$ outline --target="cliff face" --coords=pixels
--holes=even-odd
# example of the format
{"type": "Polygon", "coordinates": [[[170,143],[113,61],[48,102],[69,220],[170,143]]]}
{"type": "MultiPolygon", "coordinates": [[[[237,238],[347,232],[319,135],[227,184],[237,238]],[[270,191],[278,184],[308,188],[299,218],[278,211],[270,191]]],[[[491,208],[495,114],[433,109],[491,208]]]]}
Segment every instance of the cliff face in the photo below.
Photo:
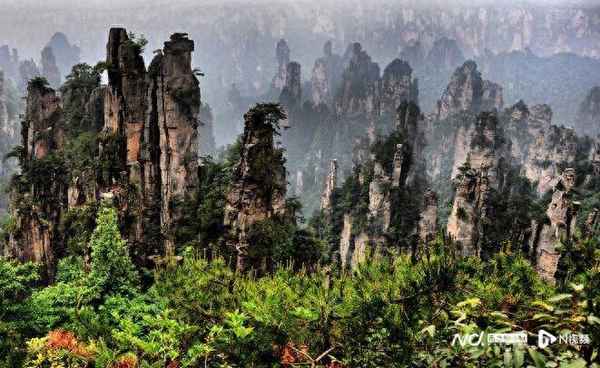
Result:
{"type": "Polygon", "coordinates": [[[58,68],[56,63],[56,59],[53,50],[49,47],[45,47],[41,53],[41,68],[42,74],[48,81],[51,87],[56,88],[60,87],[61,81],[61,74],[58,68]]]}
{"type": "Polygon", "coordinates": [[[199,83],[192,71],[191,62],[191,54],[194,49],[194,42],[188,39],[186,34],[173,34],[169,41],[165,42],[162,55],[156,55],[150,67],[150,89],[149,93],[150,101],[150,130],[155,129],[152,125],[156,117],[158,125],[159,157],[158,166],[160,170],[161,196],[161,226],[167,229],[165,248],[167,254],[172,254],[174,250],[173,227],[179,216],[175,204],[179,201],[188,200],[197,183],[197,129],[198,125],[197,118],[200,106],[200,92],[199,83]]]}
{"type": "Polygon", "coordinates": [[[423,192],[426,179],[422,173],[423,164],[422,148],[424,144],[423,127],[424,120],[416,103],[403,100],[397,109],[394,129],[390,135],[384,138],[380,136],[373,144],[369,145],[366,139],[355,144],[355,166],[352,174],[343,186],[341,194],[345,200],[333,204],[334,208],[329,209],[329,213],[344,213],[343,218],[333,219],[341,226],[339,236],[339,253],[342,266],[354,268],[370,254],[381,251],[385,252],[387,246],[396,246],[420,253],[424,249],[414,249],[414,245],[419,241],[419,236],[423,234],[423,240],[428,243],[434,238],[437,225],[437,213],[434,194],[423,192]],[[347,201],[351,198],[351,206],[347,201]]]}
{"type": "Polygon", "coordinates": [[[358,42],[350,45],[346,53],[348,60],[348,65],[343,74],[342,78],[342,82],[335,99],[336,111],[339,116],[346,116],[351,118],[365,114],[369,115],[378,113],[375,101],[379,96],[379,86],[380,70],[378,65],[371,58],[358,42]]]}
{"type": "Polygon", "coordinates": [[[337,161],[332,159],[330,166],[325,182],[324,188],[321,196],[320,205],[320,209],[326,213],[330,214],[332,210],[333,202],[334,198],[333,197],[337,184],[337,172],[337,161]]]}
{"type": "Polygon", "coordinates": [[[295,62],[291,62],[286,65],[285,81],[279,100],[289,113],[298,109],[302,101],[302,90],[301,67],[299,63],[295,62]]]}
{"type": "Polygon", "coordinates": [[[47,279],[53,278],[56,257],[60,250],[60,235],[58,227],[66,198],[66,187],[63,179],[64,173],[53,152],[62,150],[64,144],[63,115],[60,101],[54,90],[45,85],[40,81],[29,83],[25,116],[22,127],[22,150],[19,155],[23,172],[16,177],[17,186],[12,189],[10,210],[15,226],[9,237],[8,246],[4,253],[24,261],[32,261],[43,264],[47,279]]]}
{"type": "Polygon", "coordinates": [[[577,130],[585,134],[592,137],[600,134],[600,87],[595,87],[590,90],[585,99],[580,105],[575,122],[577,130]]]}
{"type": "Polygon", "coordinates": [[[538,227],[534,239],[534,248],[535,252],[536,268],[541,277],[549,281],[554,282],[556,270],[557,271],[560,254],[556,248],[559,243],[571,239],[574,235],[578,205],[572,198],[572,190],[575,185],[576,179],[576,175],[575,170],[571,168],[566,168],[553,188],[552,199],[546,212],[547,222],[538,227]]]}
{"type": "Polygon", "coordinates": [[[501,133],[498,132],[498,121],[496,115],[492,113],[482,113],[479,117],[474,131],[466,161],[459,169],[459,173],[456,177],[456,191],[451,212],[448,219],[447,232],[450,238],[454,240],[459,247],[462,256],[475,256],[479,255],[482,240],[485,235],[484,228],[491,220],[490,215],[492,211],[490,204],[491,189],[497,190],[501,189],[503,173],[502,148],[501,133]]]}
{"type": "Polygon", "coordinates": [[[290,51],[289,47],[287,43],[284,39],[280,39],[276,47],[277,71],[276,75],[273,79],[271,85],[271,89],[277,93],[280,93],[285,85],[287,77],[287,67],[290,60],[290,51]]]}
{"type": "Polygon", "coordinates": [[[412,70],[408,63],[399,59],[394,59],[384,70],[382,79],[381,108],[384,111],[394,112],[399,107],[402,102],[411,102],[418,103],[418,81],[412,77],[412,70]]]}
{"type": "Polygon", "coordinates": [[[574,162],[581,144],[580,140],[572,129],[552,125],[552,111],[548,105],[536,105],[529,108],[523,102],[519,102],[504,112],[507,129],[507,138],[512,141],[512,155],[521,166],[522,173],[533,183],[537,183],[537,191],[542,194],[551,189],[553,180],[560,175],[558,164],[570,164],[574,162]]]}
{"type": "Polygon", "coordinates": [[[426,139],[429,145],[426,149],[427,163],[427,172],[432,181],[440,182],[454,178],[458,175],[459,169],[466,161],[470,152],[474,137],[478,134],[476,130],[480,120],[477,116],[481,112],[500,110],[503,104],[502,87],[492,82],[483,79],[474,62],[467,61],[453,73],[449,82],[441,98],[438,102],[436,112],[427,117],[427,126],[426,139]]]}
{"type": "Polygon", "coordinates": [[[446,118],[450,115],[466,111],[477,113],[481,111],[489,111],[493,109],[501,109],[503,104],[502,93],[502,88],[498,85],[492,82],[483,80],[475,62],[471,61],[467,61],[459,68],[454,72],[446,89],[438,103],[437,112],[437,118],[441,120],[446,118]]]}
{"type": "Polygon", "coordinates": [[[104,134],[119,142],[125,179],[120,172],[112,173],[111,177],[104,178],[105,190],[111,191],[113,185],[122,186],[122,183],[132,183],[138,188],[134,195],[138,197],[137,206],[131,210],[137,213],[131,241],[151,243],[145,236],[148,226],[161,226],[165,243],[156,245],[165,249],[153,249],[159,254],[172,254],[174,250],[173,227],[179,216],[174,210],[176,202],[189,199],[197,179],[197,133],[200,96],[199,84],[191,68],[191,54],[195,44],[184,34],[173,34],[160,53],[156,55],[147,72],[139,48],[134,41],[129,39],[124,29],[111,29],[107,46],[107,57],[109,84],[105,98],[105,121],[104,134]],[[148,212],[152,213],[147,220],[143,214],[148,212]]]}
{"type": "Polygon", "coordinates": [[[66,35],[61,32],[56,32],[51,38],[45,46],[51,48],[56,59],[56,64],[63,78],[70,73],[71,68],[75,65],[79,63],[81,51],[79,47],[70,43],[66,35]]]}
{"type": "Polygon", "coordinates": [[[434,191],[427,189],[424,195],[424,201],[418,225],[418,235],[419,239],[418,250],[418,254],[427,254],[430,243],[436,238],[438,222],[437,219],[437,212],[438,200],[437,195],[434,191]]]}
{"type": "MultiPolygon", "coordinates": [[[[296,62],[290,63],[286,72],[287,80],[280,97],[280,101],[285,108],[289,119],[285,124],[290,129],[282,133],[282,141],[287,149],[288,169],[292,173],[291,186],[296,195],[317,189],[320,193],[330,160],[337,159],[339,174],[344,177],[351,171],[354,164],[359,163],[370,156],[363,151],[354,149],[355,143],[366,137],[365,147],[374,142],[378,136],[388,134],[397,128],[398,109],[404,104],[411,103],[416,104],[418,100],[418,81],[413,76],[411,67],[404,60],[394,59],[381,74],[379,67],[359,43],[350,44],[343,57],[333,54],[330,43],[326,43],[323,56],[316,61],[309,87],[311,99],[302,103],[300,69],[296,62]]],[[[310,213],[319,206],[318,196],[312,196],[303,203],[310,213]]],[[[414,153],[419,154],[423,147],[423,141],[414,147],[414,153]]]]}
{"type": "Polygon", "coordinates": [[[278,129],[279,121],[285,119],[285,115],[276,105],[266,104],[259,104],[245,114],[245,127],[241,142],[240,158],[234,169],[231,185],[226,199],[225,216],[225,225],[228,229],[227,242],[228,246],[237,252],[236,270],[242,271],[252,266],[258,265],[263,260],[257,259],[255,245],[251,242],[250,233],[254,225],[264,220],[281,217],[286,214],[285,198],[286,190],[286,179],[282,150],[275,147],[274,136],[278,129]]]}
{"type": "Polygon", "coordinates": [[[343,67],[341,57],[338,55],[333,53],[331,41],[327,41],[323,48],[323,53],[324,55],[316,60],[312,72],[311,82],[312,92],[312,103],[317,106],[323,104],[331,106],[333,101],[334,96],[340,82],[343,67]]]}
{"type": "Polygon", "coordinates": [[[39,79],[29,83],[26,114],[23,130],[22,181],[34,181],[30,188],[17,186],[12,202],[19,230],[12,234],[10,245],[13,253],[24,259],[44,262],[51,273],[56,253],[61,253],[63,239],[54,232],[62,213],[66,210],[95,203],[102,198],[112,200],[119,210],[124,232],[137,263],[146,264],[156,256],[171,255],[175,252],[175,231],[181,218],[181,202],[194,203],[196,198],[198,167],[197,129],[201,103],[199,85],[191,66],[191,54],[195,44],[183,34],[174,34],[146,71],[140,45],[128,37],[124,28],[112,28],[107,45],[108,86],[99,87],[100,75],[91,68],[79,66],[61,89],[63,101],[39,79]],[[82,167],[63,150],[65,136],[76,137],[82,131],[88,133],[99,143],[98,151],[91,147],[89,167],[82,167]],[[34,169],[45,179],[37,184],[34,169]],[[25,211],[21,203],[32,203],[25,211]],[[56,174],[57,179],[47,179],[56,174]]]}

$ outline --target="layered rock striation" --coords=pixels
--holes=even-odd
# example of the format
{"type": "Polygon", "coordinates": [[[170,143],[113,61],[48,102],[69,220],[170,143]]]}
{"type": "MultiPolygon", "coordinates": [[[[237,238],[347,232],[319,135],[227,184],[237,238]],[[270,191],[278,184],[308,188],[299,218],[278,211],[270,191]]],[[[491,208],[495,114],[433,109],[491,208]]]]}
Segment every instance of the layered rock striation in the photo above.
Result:
{"type": "Polygon", "coordinates": [[[100,76],[93,68],[80,65],[74,69],[61,90],[63,100],[39,78],[29,83],[26,112],[22,130],[23,146],[21,157],[22,175],[18,176],[22,181],[33,181],[30,187],[16,186],[12,200],[14,217],[18,225],[10,240],[10,252],[22,259],[45,263],[51,276],[57,254],[64,250],[64,237],[58,236],[55,230],[62,216],[71,209],[94,204],[103,199],[111,201],[119,210],[124,234],[137,263],[146,265],[158,257],[173,255],[175,251],[177,224],[181,219],[181,203],[197,201],[198,164],[197,131],[201,104],[199,83],[192,69],[190,57],[195,45],[185,34],[173,34],[146,70],[142,55],[142,46],[122,28],[112,28],[109,33],[106,64],[108,75],[108,86],[100,86],[100,76]],[[88,167],[73,160],[70,153],[64,150],[66,138],[81,138],[82,133],[90,134],[100,147],[91,148],[88,167]],[[44,179],[40,184],[34,179],[38,176],[44,179]],[[42,172],[35,174],[34,169],[42,172]]]}

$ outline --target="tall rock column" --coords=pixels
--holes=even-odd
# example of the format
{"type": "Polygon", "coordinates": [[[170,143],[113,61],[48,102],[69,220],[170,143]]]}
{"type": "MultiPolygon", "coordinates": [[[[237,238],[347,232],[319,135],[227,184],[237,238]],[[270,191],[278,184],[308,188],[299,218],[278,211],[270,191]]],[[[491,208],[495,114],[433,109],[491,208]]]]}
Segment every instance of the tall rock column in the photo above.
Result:
{"type": "Polygon", "coordinates": [[[173,225],[180,215],[176,212],[176,202],[187,200],[197,185],[197,131],[198,123],[197,119],[201,103],[199,83],[191,68],[191,54],[194,49],[194,42],[187,38],[186,34],[175,33],[171,36],[169,41],[165,42],[162,55],[157,55],[150,66],[151,102],[152,116],[157,118],[160,156],[159,160],[161,189],[161,224],[166,230],[165,250],[167,255],[174,253],[173,225]]]}
{"type": "Polygon", "coordinates": [[[573,236],[576,224],[576,217],[578,208],[578,204],[572,200],[572,190],[576,181],[576,175],[575,170],[567,167],[555,185],[553,189],[552,199],[546,212],[548,223],[543,225],[540,230],[540,234],[537,235],[536,259],[536,268],[541,277],[552,282],[555,280],[555,276],[558,266],[560,255],[556,248],[559,242],[567,240],[573,236]]]}
{"type": "Polygon", "coordinates": [[[331,40],[324,44],[323,51],[324,55],[316,60],[312,72],[311,82],[312,88],[312,100],[314,105],[317,106],[323,104],[328,106],[332,105],[333,98],[341,78],[342,63],[340,56],[333,53],[331,40]]]}
{"type": "Polygon", "coordinates": [[[478,172],[470,168],[463,168],[463,171],[456,178],[456,190],[451,213],[448,219],[447,232],[449,236],[459,247],[461,256],[476,256],[479,254],[477,246],[478,238],[477,223],[479,208],[481,190],[480,189],[480,182],[481,178],[478,172]]]}
{"type": "MultiPolygon", "coordinates": [[[[100,136],[100,157],[112,163],[109,170],[105,170],[97,180],[100,192],[115,198],[121,213],[131,215],[131,225],[126,230],[125,235],[131,246],[136,260],[141,263],[145,262],[145,257],[148,253],[153,254],[160,250],[151,248],[159,248],[159,239],[147,241],[148,227],[143,215],[151,200],[150,196],[155,190],[148,190],[144,184],[145,177],[151,170],[151,166],[144,162],[143,148],[152,149],[156,143],[144,140],[144,131],[146,127],[146,115],[148,108],[148,88],[145,63],[141,55],[141,47],[133,40],[129,38],[127,31],[123,28],[110,28],[106,59],[108,79],[108,86],[104,90],[104,127],[100,136]],[[131,204],[129,198],[136,198],[131,204]]],[[[160,187],[160,181],[152,180],[152,186],[160,187]]]]}
{"type": "Polygon", "coordinates": [[[61,75],[56,63],[56,59],[52,48],[47,46],[42,50],[41,54],[41,58],[42,74],[49,82],[51,87],[56,88],[60,87],[61,81],[61,75]]]}
{"type": "Polygon", "coordinates": [[[437,118],[441,120],[446,118],[453,114],[466,111],[476,113],[483,111],[490,111],[494,109],[500,110],[503,106],[502,88],[497,84],[489,81],[483,80],[475,62],[470,60],[457,69],[452,75],[449,83],[441,98],[438,102],[437,111],[437,118]]]}
{"type": "Polygon", "coordinates": [[[394,59],[384,70],[382,80],[381,105],[382,111],[387,111],[394,114],[402,102],[411,102],[418,103],[418,81],[412,77],[412,69],[408,63],[399,59],[394,59]]]}
{"type": "Polygon", "coordinates": [[[435,239],[437,229],[437,211],[438,201],[437,194],[428,188],[424,195],[424,200],[423,209],[420,215],[420,219],[418,224],[419,246],[418,254],[427,253],[429,244],[435,239]]]}
{"type": "Polygon", "coordinates": [[[472,61],[467,61],[459,68],[454,72],[446,89],[438,103],[437,116],[439,120],[445,119],[452,114],[463,111],[471,111],[478,112],[481,105],[483,90],[483,81],[480,73],[477,69],[477,64],[472,61]]]}
{"type": "Polygon", "coordinates": [[[284,39],[280,39],[276,46],[276,57],[278,65],[277,75],[273,79],[271,85],[271,89],[278,93],[281,92],[286,83],[287,73],[287,67],[290,60],[290,51],[289,47],[287,43],[284,39]]]}
{"type": "Polygon", "coordinates": [[[333,202],[333,195],[336,188],[337,182],[337,160],[331,160],[329,171],[325,181],[324,189],[321,195],[320,205],[320,209],[327,214],[330,215],[332,210],[333,202]]]}
{"type": "Polygon", "coordinates": [[[112,186],[115,181],[129,180],[135,183],[142,183],[142,171],[140,163],[143,134],[147,108],[147,92],[146,71],[141,52],[132,39],[130,40],[125,29],[121,28],[112,28],[109,33],[109,39],[107,45],[107,58],[109,86],[105,91],[104,104],[104,119],[105,125],[104,132],[105,136],[121,137],[119,152],[120,157],[124,162],[127,170],[126,177],[121,177],[122,173],[112,173],[111,177],[105,178],[105,186],[112,186]]]}
{"type": "Polygon", "coordinates": [[[43,84],[41,80],[33,80],[28,87],[27,105],[22,128],[22,148],[21,159],[22,173],[15,178],[15,185],[11,193],[11,214],[15,221],[16,229],[11,231],[7,249],[4,253],[24,261],[32,261],[43,265],[48,280],[52,279],[54,273],[55,261],[58,252],[60,252],[58,228],[62,211],[66,205],[66,187],[68,183],[64,182],[65,174],[50,156],[53,151],[62,149],[64,142],[64,134],[62,128],[63,115],[60,101],[54,90],[43,84]]]}
{"type": "Polygon", "coordinates": [[[201,104],[199,83],[191,67],[191,53],[194,49],[194,43],[184,34],[174,33],[154,58],[147,71],[141,53],[141,45],[129,37],[124,28],[112,28],[107,46],[107,57],[109,84],[104,97],[104,127],[101,138],[101,154],[111,154],[114,167],[100,178],[100,190],[116,196],[122,210],[133,216],[133,223],[127,234],[129,242],[145,247],[137,250],[141,257],[175,253],[175,224],[180,218],[177,203],[191,199],[196,190],[197,176],[198,139],[197,132],[201,104]]]}
{"type": "Polygon", "coordinates": [[[278,105],[270,104],[258,104],[247,112],[244,116],[245,122],[244,132],[242,138],[240,159],[234,170],[231,186],[226,199],[224,223],[228,229],[227,242],[228,246],[237,252],[236,269],[241,272],[252,266],[257,264],[260,260],[253,259],[249,254],[252,250],[250,234],[253,225],[261,221],[278,216],[284,216],[286,212],[285,202],[286,184],[286,177],[282,150],[274,146],[274,135],[278,130],[279,121],[286,118],[285,114],[278,105]]]}

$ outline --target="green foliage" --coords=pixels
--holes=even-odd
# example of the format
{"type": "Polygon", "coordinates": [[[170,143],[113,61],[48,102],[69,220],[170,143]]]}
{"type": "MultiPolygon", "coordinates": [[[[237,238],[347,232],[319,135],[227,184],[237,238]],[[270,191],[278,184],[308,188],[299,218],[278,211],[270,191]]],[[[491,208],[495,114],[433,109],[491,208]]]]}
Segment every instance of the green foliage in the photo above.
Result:
{"type": "Polygon", "coordinates": [[[28,89],[36,89],[41,91],[44,92],[51,90],[48,80],[44,77],[40,76],[37,76],[28,81],[28,89]]]}
{"type": "Polygon", "coordinates": [[[427,342],[419,354],[418,366],[495,366],[502,367],[509,366],[520,367],[533,366],[537,367],[552,366],[589,366],[590,362],[597,359],[596,334],[595,317],[597,302],[589,303],[581,303],[591,290],[583,286],[589,283],[568,285],[568,293],[557,294],[552,287],[541,282],[528,262],[519,255],[509,255],[500,253],[488,264],[474,259],[469,260],[462,268],[459,277],[467,293],[458,297],[449,311],[440,311],[433,324],[425,325],[420,334],[427,342]],[[497,333],[515,331],[523,331],[537,340],[538,329],[544,329],[556,335],[570,331],[576,333],[587,333],[593,338],[590,345],[575,346],[554,344],[545,349],[515,345],[494,345],[485,343],[479,346],[453,346],[449,344],[454,334],[485,333],[497,333]]]}
{"type": "Polygon", "coordinates": [[[33,291],[38,278],[37,267],[30,263],[21,264],[7,260],[4,258],[0,257],[0,367],[10,367],[17,366],[17,363],[24,353],[24,346],[22,345],[24,338],[32,336],[32,332],[28,327],[28,316],[26,302],[33,291]]]}
{"type": "Polygon", "coordinates": [[[100,82],[100,72],[102,68],[101,66],[93,67],[88,64],[80,63],[73,66],[70,74],[66,76],[66,80],[62,89],[66,88],[75,88],[90,87],[94,88],[98,86],[100,82]]]}
{"type": "MultiPolygon", "coordinates": [[[[1,305],[4,310],[16,306],[36,317],[25,320],[29,340],[27,366],[44,367],[52,361],[71,367],[112,367],[127,360],[143,367],[164,367],[170,364],[185,367],[207,366],[272,367],[287,362],[324,367],[334,361],[342,367],[451,366],[480,367],[569,366],[591,366],[598,358],[598,314],[600,310],[600,279],[596,254],[586,270],[573,278],[576,282],[554,287],[541,281],[528,261],[518,253],[500,253],[487,261],[471,258],[457,261],[441,251],[446,246],[433,243],[429,259],[416,262],[404,255],[373,256],[370,262],[360,264],[351,274],[334,272],[328,267],[298,268],[283,266],[259,278],[245,274],[235,274],[222,257],[204,258],[188,247],[180,264],[165,264],[156,270],[154,283],[148,290],[140,291],[133,286],[118,288],[101,298],[93,285],[97,272],[87,273],[81,259],[72,258],[61,261],[55,285],[36,291],[29,299],[30,281],[28,268],[16,269],[14,264],[0,263],[0,272],[10,272],[11,285],[0,284],[0,294],[9,300],[1,305]],[[591,335],[592,344],[580,347],[553,345],[546,349],[485,344],[477,347],[451,345],[454,333],[525,331],[534,337],[541,327],[556,334],[566,329],[591,335]]],[[[113,210],[100,210],[94,243],[108,239],[100,233],[119,239],[113,210]]],[[[24,353],[22,348],[20,358],[11,350],[8,366],[19,366],[24,353]]],[[[109,261],[99,252],[93,252],[91,264],[109,261]]],[[[112,278],[112,285],[123,278],[112,278]]],[[[111,246],[121,249],[112,239],[111,246]]]]}
{"type": "Polygon", "coordinates": [[[116,210],[108,207],[102,207],[99,211],[95,229],[90,240],[91,256],[91,264],[88,285],[95,290],[95,293],[103,296],[105,295],[134,293],[137,289],[139,284],[139,277],[130,258],[125,241],[121,239],[116,210]]]}
{"type": "Polygon", "coordinates": [[[79,133],[86,132],[96,132],[100,127],[96,126],[97,121],[102,119],[96,115],[98,108],[93,104],[98,104],[101,100],[92,100],[91,97],[93,92],[100,86],[101,76],[101,67],[93,67],[84,63],[74,65],[70,74],[66,77],[66,81],[60,89],[62,95],[63,105],[63,112],[65,120],[65,129],[69,138],[76,138],[79,133]]]}
{"type": "Polygon", "coordinates": [[[128,35],[128,44],[134,49],[136,54],[139,55],[143,53],[145,48],[148,43],[148,41],[143,34],[139,35],[133,32],[129,32],[128,35]]]}
{"type": "Polygon", "coordinates": [[[391,172],[393,164],[394,157],[397,149],[397,145],[404,143],[405,139],[404,135],[399,131],[395,131],[385,138],[379,136],[376,141],[371,147],[371,151],[375,156],[375,161],[379,162],[387,172],[391,172]]]}
{"type": "Polygon", "coordinates": [[[67,253],[71,255],[76,255],[83,256],[89,252],[88,246],[91,235],[96,225],[97,203],[93,203],[71,208],[61,217],[60,230],[66,239],[67,253]]]}
{"type": "Polygon", "coordinates": [[[11,158],[16,158],[18,161],[20,165],[23,165],[26,159],[26,155],[27,153],[26,148],[20,145],[16,145],[7,153],[5,155],[3,159],[3,162],[5,162],[11,158]]]}

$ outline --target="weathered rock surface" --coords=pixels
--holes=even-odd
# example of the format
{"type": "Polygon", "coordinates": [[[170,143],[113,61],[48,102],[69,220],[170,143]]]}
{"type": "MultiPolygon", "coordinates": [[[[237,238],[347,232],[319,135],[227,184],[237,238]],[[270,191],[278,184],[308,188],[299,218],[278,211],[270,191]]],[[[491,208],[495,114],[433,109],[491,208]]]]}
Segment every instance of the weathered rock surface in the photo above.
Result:
{"type": "Polygon", "coordinates": [[[448,219],[447,232],[450,238],[454,240],[459,247],[461,256],[478,256],[480,251],[480,242],[485,235],[483,229],[487,221],[490,221],[489,214],[491,210],[490,205],[490,193],[491,189],[501,190],[504,165],[503,158],[503,143],[498,126],[498,120],[495,113],[481,113],[478,118],[470,144],[470,149],[465,162],[460,168],[455,180],[457,186],[451,213],[448,219]]]}
{"type": "Polygon", "coordinates": [[[438,200],[437,195],[433,190],[427,189],[424,195],[424,199],[423,208],[421,212],[418,226],[419,244],[419,249],[418,254],[427,253],[428,245],[435,239],[437,231],[437,212],[438,200]]]}
{"type": "Polygon", "coordinates": [[[152,257],[174,254],[177,223],[181,216],[179,203],[193,201],[196,195],[198,175],[197,148],[197,134],[200,99],[199,83],[192,70],[190,57],[195,45],[185,34],[173,34],[162,51],[155,57],[147,72],[141,54],[141,46],[129,38],[125,29],[113,27],[110,31],[107,46],[108,86],[90,85],[67,82],[61,89],[63,101],[59,99],[54,91],[37,80],[29,84],[26,114],[23,130],[24,162],[21,167],[29,175],[30,165],[38,165],[50,175],[61,175],[61,178],[46,178],[40,183],[34,182],[31,191],[18,186],[12,202],[17,212],[15,216],[20,230],[11,235],[11,253],[23,258],[45,263],[51,275],[56,254],[62,249],[62,237],[54,231],[62,210],[95,202],[103,198],[112,200],[119,210],[121,216],[127,218],[124,234],[136,262],[145,266],[152,257]],[[74,171],[60,172],[54,160],[62,160],[60,155],[65,139],[64,122],[73,123],[69,118],[63,117],[63,106],[68,109],[80,108],[76,129],[97,133],[100,145],[97,159],[104,163],[101,170],[78,169],[74,171]],[[21,211],[22,203],[32,203],[26,212],[21,211]]]}
{"type": "Polygon", "coordinates": [[[285,82],[279,100],[289,113],[298,108],[302,101],[302,91],[301,68],[300,64],[296,62],[291,62],[286,65],[285,82]]]}
{"type": "Polygon", "coordinates": [[[70,43],[66,35],[61,32],[56,32],[49,41],[46,46],[52,49],[54,55],[56,60],[56,65],[60,72],[62,78],[63,78],[70,73],[72,67],[80,62],[80,57],[81,51],[79,47],[70,43]]]}
{"type": "Polygon", "coordinates": [[[399,59],[394,59],[384,70],[382,79],[381,108],[384,111],[395,112],[402,102],[411,102],[418,103],[418,81],[412,77],[412,70],[408,63],[399,59]]]}
{"type": "Polygon", "coordinates": [[[597,136],[595,140],[592,143],[590,155],[590,160],[592,164],[593,172],[594,176],[600,176],[600,136],[597,136]]]}
{"type": "Polygon", "coordinates": [[[575,161],[580,144],[580,140],[573,129],[551,125],[552,117],[552,111],[548,105],[536,105],[529,108],[521,101],[506,110],[504,114],[507,121],[507,139],[512,140],[511,154],[515,161],[521,165],[521,173],[533,183],[537,183],[537,189],[540,195],[551,189],[552,183],[560,174],[559,164],[571,164],[575,161]]]}
{"type": "Polygon", "coordinates": [[[64,142],[64,133],[62,129],[63,116],[60,101],[54,90],[40,83],[30,83],[28,88],[27,105],[22,128],[22,164],[27,171],[40,169],[50,176],[37,179],[38,172],[17,178],[27,181],[14,188],[11,194],[11,206],[10,210],[15,222],[15,229],[11,232],[5,254],[24,261],[33,261],[43,265],[46,278],[52,280],[57,254],[57,243],[60,236],[58,227],[67,189],[63,184],[61,172],[48,168],[49,156],[53,151],[62,149],[64,142]]]}
{"type": "Polygon", "coordinates": [[[478,243],[479,237],[478,221],[483,204],[487,196],[488,183],[488,179],[482,172],[469,168],[455,178],[456,184],[456,190],[451,213],[448,219],[447,232],[450,238],[458,245],[459,253],[463,257],[479,255],[478,243]]]}
{"type": "Polygon", "coordinates": [[[343,221],[343,227],[340,236],[340,242],[339,251],[340,261],[342,268],[348,267],[351,263],[352,255],[354,251],[353,245],[354,243],[354,238],[352,232],[353,217],[349,214],[344,214],[343,221]]]}
{"type": "Polygon", "coordinates": [[[333,99],[341,78],[342,70],[342,64],[341,57],[338,55],[333,53],[331,41],[325,43],[323,49],[324,55],[316,60],[312,72],[311,82],[312,90],[312,101],[314,105],[324,104],[328,106],[332,105],[333,99]]]}
{"type": "Polygon", "coordinates": [[[241,142],[241,150],[240,159],[235,167],[230,189],[227,195],[225,211],[225,225],[228,229],[227,243],[229,247],[236,250],[237,254],[236,270],[242,271],[263,261],[255,259],[249,254],[253,251],[250,236],[250,232],[253,226],[261,221],[286,214],[285,198],[286,190],[286,178],[282,150],[275,147],[274,135],[278,121],[286,117],[275,105],[257,105],[245,114],[245,127],[241,142]]]}
{"type": "Polygon", "coordinates": [[[339,116],[344,116],[352,118],[366,114],[369,115],[378,115],[378,108],[380,72],[379,67],[363,49],[360,43],[355,43],[350,46],[346,53],[349,56],[348,67],[343,71],[342,82],[335,99],[336,111],[339,116]]]}
{"type": "Polygon", "coordinates": [[[534,239],[536,260],[536,268],[541,277],[552,282],[554,281],[560,257],[560,253],[555,249],[559,242],[570,240],[574,233],[578,208],[578,203],[571,199],[572,194],[571,191],[575,185],[576,177],[575,169],[570,168],[566,168],[553,188],[552,200],[548,207],[546,214],[548,222],[539,227],[534,239]]]}
{"type": "Polygon", "coordinates": [[[284,39],[280,39],[277,44],[276,49],[276,56],[278,67],[276,76],[273,79],[271,85],[271,89],[275,91],[278,95],[280,93],[285,85],[287,77],[287,66],[290,61],[290,51],[289,47],[287,43],[284,39]]]}
{"type": "Polygon", "coordinates": [[[498,85],[492,82],[483,80],[475,62],[471,61],[467,61],[454,72],[447,87],[438,103],[437,112],[437,118],[441,120],[458,113],[467,111],[475,113],[497,109],[501,109],[503,104],[502,92],[502,88],[498,85]]]}
{"type": "Polygon", "coordinates": [[[55,56],[51,47],[45,47],[41,53],[41,60],[42,74],[48,81],[51,87],[56,88],[60,87],[61,81],[61,75],[60,71],[57,66],[55,56]]]}
{"type": "Polygon", "coordinates": [[[33,60],[25,60],[20,62],[18,68],[19,74],[20,80],[19,78],[18,86],[19,90],[25,94],[27,91],[27,86],[29,81],[34,78],[42,75],[39,69],[33,60]]]}
{"type": "Polygon", "coordinates": [[[333,203],[333,197],[337,184],[338,169],[337,164],[337,160],[331,160],[329,171],[325,180],[325,183],[323,191],[321,195],[320,205],[320,209],[326,213],[330,213],[332,209],[333,203]]]}
{"type": "Polygon", "coordinates": [[[436,65],[442,69],[451,70],[461,63],[465,59],[460,48],[455,40],[445,37],[441,37],[434,42],[427,56],[429,62],[435,61],[436,65]]]}
{"type": "MultiPolygon", "coordinates": [[[[197,119],[201,102],[199,83],[192,70],[191,61],[191,54],[194,49],[194,42],[185,35],[176,33],[171,36],[169,41],[165,42],[162,55],[156,55],[149,69],[150,129],[153,129],[154,119],[157,119],[158,127],[160,181],[161,185],[161,226],[167,229],[165,248],[167,254],[174,254],[174,240],[172,236],[175,224],[180,215],[177,211],[175,203],[187,200],[196,187],[197,181],[197,132],[198,124],[197,119]]],[[[134,151],[139,148],[134,146],[134,151]]]]}
{"type": "Polygon", "coordinates": [[[369,185],[369,197],[368,214],[367,218],[376,228],[378,233],[384,233],[388,231],[391,219],[391,204],[389,186],[390,188],[390,179],[379,162],[375,162],[373,176],[373,178],[369,185]]]}

